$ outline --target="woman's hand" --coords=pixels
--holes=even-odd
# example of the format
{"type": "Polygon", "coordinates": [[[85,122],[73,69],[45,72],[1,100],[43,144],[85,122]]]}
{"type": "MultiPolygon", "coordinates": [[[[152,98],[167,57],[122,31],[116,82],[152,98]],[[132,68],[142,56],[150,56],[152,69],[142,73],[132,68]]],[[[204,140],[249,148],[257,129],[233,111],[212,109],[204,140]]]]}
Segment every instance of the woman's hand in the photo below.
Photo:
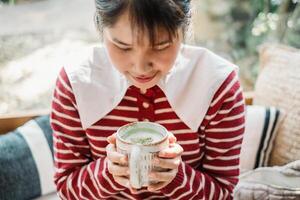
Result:
{"type": "Polygon", "coordinates": [[[107,156],[108,160],[108,170],[112,175],[115,181],[119,184],[129,189],[130,189],[131,193],[133,193],[137,190],[131,187],[129,179],[129,173],[128,160],[127,156],[117,152],[116,149],[116,140],[115,133],[107,138],[107,140],[109,143],[106,147],[107,156]]]}
{"type": "Polygon", "coordinates": [[[159,171],[152,171],[149,175],[150,183],[147,189],[150,191],[153,191],[158,190],[164,187],[170,183],[175,177],[178,171],[178,167],[180,164],[182,160],[181,159],[181,155],[183,151],[183,149],[180,145],[176,143],[176,138],[171,132],[169,136],[169,141],[170,143],[169,148],[166,149],[160,152],[159,151],[158,157],[156,157],[153,161],[153,165],[156,167],[162,168],[163,169],[158,172],[159,171]]]}
{"type": "MultiPolygon", "coordinates": [[[[156,182],[148,186],[148,191],[153,191],[158,190],[164,187],[172,181],[175,177],[177,173],[179,165],[181,161],[181,155],[184,149],[180,145],[176,143],[176,138],[171,132],[169,135],[169,142],[170,144],[168,148],[160,152],[159,153],[158,157],[153,160],[153,165],[167,171],[161,172],[152,171],[149,175],[150,180],[156,182]]],[[[106,148],[108,161],[108,169],[117,183],[129,189],[130,189],[131,193],[135,193],[137,190],[130,186],[129,176],[128,157],[116,151],[116,137],[114,133],[113,135],[109,136],[107,140],[109,143],[106,148]]]]}

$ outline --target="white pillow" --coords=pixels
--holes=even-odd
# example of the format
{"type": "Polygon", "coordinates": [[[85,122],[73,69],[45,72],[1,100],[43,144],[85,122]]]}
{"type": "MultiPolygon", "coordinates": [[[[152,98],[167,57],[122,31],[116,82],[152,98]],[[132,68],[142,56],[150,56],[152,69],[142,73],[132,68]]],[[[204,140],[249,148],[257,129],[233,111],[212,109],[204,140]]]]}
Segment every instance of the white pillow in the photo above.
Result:
{"type": "Polygon", "coordinates": [[[245,172],[258,167],[267,166],[274,139],[279,122],[279,117],[280,113],[279,110],[273,107],[268,107],[253,105],[246,107],[246,118],[245,131],[241,149],[240,165],[241,173],[245,172]]]}

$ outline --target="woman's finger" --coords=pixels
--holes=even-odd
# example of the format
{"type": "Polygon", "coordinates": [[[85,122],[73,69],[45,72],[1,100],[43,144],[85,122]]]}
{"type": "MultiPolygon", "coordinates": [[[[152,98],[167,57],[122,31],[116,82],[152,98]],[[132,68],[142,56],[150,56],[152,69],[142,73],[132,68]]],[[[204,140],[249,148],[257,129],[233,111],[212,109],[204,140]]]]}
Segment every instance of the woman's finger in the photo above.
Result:
{"type": "Polygon", "coordinates": [[[153,164],[156,168],[157,167],[168,169],[177,169],[180,164],[181,160],[181,157],[179,156],[176,157],[171,159],[161,158],[157,157],[153,159],[153,164]]]}
{"type": "Polygon", "coordinates": [[[114,178],[116,182],[125,187],[129,189],[132,194],[136,194],[138,193],[138,189],[135,189],[135,188],[131,186],[129,176],[121,176],[113,175],[113,179],[114,178]]]}
{"type": "Polygon", "coordinates": [[[116,149],[114,145],[112,144],[108,144],[106,147],[107,156],[110,161],[114,163],[116,163],[122,165],[128,165],[128,161],[127,156],[124,155],[116,151],[116,149]]]}
{"type": "Polygon", "coordinates": [[[166,172],[154,172],[152,171],[149,175],[149,177],[150,181],[157,182],[161,182],[168,181],[168,182],[173,179],[176,175],[178,170],[176,169],[171,170],[166,172]]]}
{"type": "Polygon", "coordinates": [[[128,176],[129,174],[129,168],[125,166],[117,165],[110,161],[108,161],[108,170],[112,175],[119,176],[128,176]]]}
{"type": "Polygon", "coordinates": [[[178,156],[181,156],[182,152],[183,154],[183,149],[178,143],[174,143],[176,144],[170,145],[170,147],[163,150],[159,152],[159,157],[166,158],[174,158],[178,156]]]}
{"type": "Polygon", "coordinates": [[[121,185],[129,189],[132,194],[137,194],[138,190],[132,187],[131,186],[130,181],[128,177],[121,176],[117,176],[113,175],[114,180],[121,185]]]}
{"type": "Polygon", "coordinates": [[[168,186],[168,182],[159,182],[157,183],[148,184],[150,185],[147,187],[147,190],[151,192],[156,191],[166,186],[167,184],[168,186]]]}
{"type": "Polygon", "coordinates": [[[121,176],[113,175],[114,180],[121,185],[127,188],[131,187],[130,186],[129,179],[127,177],[121,176]]]}

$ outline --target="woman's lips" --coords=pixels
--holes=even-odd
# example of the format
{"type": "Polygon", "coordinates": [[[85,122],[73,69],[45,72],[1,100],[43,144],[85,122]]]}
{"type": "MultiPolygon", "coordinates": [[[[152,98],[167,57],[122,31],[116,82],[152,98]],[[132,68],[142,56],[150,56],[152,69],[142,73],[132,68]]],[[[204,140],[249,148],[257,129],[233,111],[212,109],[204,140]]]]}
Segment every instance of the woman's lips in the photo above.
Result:
{"type": "Polygon", "coordinates": [[[149,82],[155,77],[157,73],[152,76],[151,77],[141,76],[140,77],[132,76],[137,82],[141,83],[145,83],[149,82]]]}

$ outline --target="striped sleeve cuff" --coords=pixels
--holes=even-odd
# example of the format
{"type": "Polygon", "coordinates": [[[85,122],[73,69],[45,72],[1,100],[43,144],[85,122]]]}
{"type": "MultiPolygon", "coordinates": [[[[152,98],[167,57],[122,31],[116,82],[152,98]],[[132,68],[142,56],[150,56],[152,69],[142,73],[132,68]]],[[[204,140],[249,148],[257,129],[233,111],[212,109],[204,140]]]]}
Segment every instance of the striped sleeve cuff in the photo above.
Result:
{"type": "Polygon", "coordinates": [[[98,174],[98,178],[100,179],[104,179],[106,183],[105,186],[106,187],[112,189],[112,190],[117,192],[118,191],[122,191],[126,189],[127,188],[117,183],[114,179],[112,175],[108,170],[107,156],[104,160],[103,167],[105,168],[98,174]]]}
{"type": "Polygon", "coordinates": [[[175,177],[168,185],[161,189],[161,192],[169,196],[171,194],[172,194],[175,189],[178,189],[178,187],[185,187],[181,185],[184,184],[185,176],[186,176],[184,172],[185,164],[183,161],[178,167],[178,171],[175,177]]]}

